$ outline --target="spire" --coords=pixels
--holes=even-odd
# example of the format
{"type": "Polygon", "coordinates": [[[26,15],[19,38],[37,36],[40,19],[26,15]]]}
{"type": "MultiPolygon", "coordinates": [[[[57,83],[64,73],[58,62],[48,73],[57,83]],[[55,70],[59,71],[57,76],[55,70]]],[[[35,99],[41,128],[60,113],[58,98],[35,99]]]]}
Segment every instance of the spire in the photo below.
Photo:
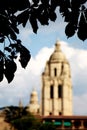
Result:
{"type": "Polygon", "coordinates": [[[55,51],[61,51],[61,46],[59,40],[57,40],[55,44],[55,51]]]}
{"type": "Polygon", "coordinates": [[[19,101],[19,106],[20,108],[24,106],[23,105],[21,99],[19,101]]]}

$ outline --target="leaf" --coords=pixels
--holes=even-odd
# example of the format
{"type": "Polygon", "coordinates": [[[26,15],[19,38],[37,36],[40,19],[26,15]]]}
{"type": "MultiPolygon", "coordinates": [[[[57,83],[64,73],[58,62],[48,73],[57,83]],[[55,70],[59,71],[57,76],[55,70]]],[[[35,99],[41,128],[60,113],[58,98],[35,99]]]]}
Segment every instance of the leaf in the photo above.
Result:
{"type": "MultiPolygon", "coordinates": [[[[13,50],[15,48],[16,49],[18,45],[17,43],[13,43],[12,45],[12,43],[8,46],[11,47],[13,50]]],[[[17,41],[18,41],[18,40],[17,39],[17,41]]]]}
{"type": "Polygon", "coordinates": [[[4,56],[5,56],[3,52],[1,50],[0,52],[0,83],[3,79],[4,75],[4,56]]]}
{"type": "Polygon", "coordinates": [[[42,3],[45,7],[49,7],[49,0],[41,0],[42,3]]]}
{"type": "Polygon", "coordinates": [[[39,0],[32,0],[36,6],[37,4],[38,6],[39,0]]]}
{"type": "Polygon", "coordinates": [[[22,67],[25,68],[27,65],[29,61],[31,56],[29,52],[26,48],[22,47],[22,49],[24,50],[20,51],[20,57],[19,61],[20,61],[22,67]]]}
{"type": "Polygon", "coordinates": [[[5,42],[4,41],[4,37],[1,37],[0,40],[1,43],[5,42]]]}
{"type": "Polygon", "coordinates": [[[29,19],[34,33],[37,33],[38,26],[36,17],[34,16],[32,15],[34,14],[31,14],[29,19]]]}
{"type": "Polygon", "coordinates": [[[5,59],[5,66],[9,71],[9,67],[11,71],[13,73],[15,73],[15,72],[17,69],[16,63],[12,60],[7,59],[6,61],[5,59]]]}
{"type": "Polygon", "coordinates": [[[81,15],[79,23],[79,27],[84,25],[85,24],[86,24],[84,13],[81,13],[81,15]]]}
{"type": "Polygon", "coordinates": [[[5,55],[0,49],[0,58],[3,59],[5,55]]]}
{"type": "Polygon", "coordinates": [[[76,28],[77,30],[76,25],[75,27],[72,23],[68,23],[65,29],[65,34],[69,37],[71,37],[75,34],[76,28]]]}
{"type": "Polygon", "coordinates": [[[12,24],[11,27],[15,32],[15,33],[19,34],[19,30],[16,25],[12,24]]]}
{"type": "Polygon", "coordinates": [[[3,79],[4,75],[4,67],[3,60],[4,59],[0,58],[0,83],[3,79]]]}
{"type": "Polygon", "coordinates": [[[17,16],[18,23],[21,24],[22,22],[23,27],[25,27],[27,22],[29,18],[29,14],[28,10],[26,10],[24,11],[17,16]]]}
{"type": "Polygon", "coordinates": [[[85,4],[83,3],[87,2],[87,0],[79,0],[80,2],[80,4],[85,4]]]}
{"type": "Polygon", "coordinates": [[[11,37],[12,40],[16,40],[17,38],[17,37],[14,31],[10,26],[9,29],[9,33],[11,37]]]}
{"type": "Polygon", "coordinates": [[[66,16],[66,15],[69,11],[70,5],[70,1],[68,0],[62,0],[60,4],[60,10],[59,10],[62,15],[62,16],[66,16]]]}
{"type": "Polygon", "coordinates": [[[16,0],[19,1],[18,4],[18,8],[20,11],[30,7],[30,3],[29,0],[16,0]]]}
{"type": "Polygon", "coordinates": [[[56,7],[59,6],[62,0],[51,0],[51,10],[54,11],[55,11],[56,7]]]}
{"type": "Polygon", "coordinates": [[[51,21],[55,21],[57,17],[56,13],[54,12],[50,12],[49,15],[49,17],[51,21]]]}
{"type": "Polygon", "coordinates": [[[16,11],[20,11],[24,10],[29,7],[30,7],[30,3],[29,0],[13,0],[15,1],[11,0],[7,0],[9,1],[6,3],[10,3],[8,5],[8,7],[14,11],[15,12],[16,11]]]}
{"type": "Polygon", "coordinates": [[[44,13],[38,13],[38,17],[37,17],[39,21],[41,24],[42,25],[48,25],[49,23],[48,24],[49,16],[49,15],[47,11],[42,12],[44,13]]]}
{"type": "Polygon", "coordinates": [[[78,30],[77,35],[80,39],[84,41],[85,40],[87,39],[87,24],[84,13],[81,13],[81,17],[80,18],[78,30]]]}
{"type": "Polygon", "coordinates": [[[6,78],[8,81],[9,84],[13,79],[14,77],[14,74],[17,68],[16,64],[13,60],[5,59],[5,69],[4,73],[6,78]]]}
{"type": "Polygon", "coordinates": [[[70,0],[66,0],[64,1],[67,8],[70,8],[71,7],[71,3],[70,0]]]}
{"type": "Polygon", "coordinates": [[[7,56],[11,59],[17,59],[18,56],[15,56],[9,55],[7,56]]]}
{"type": "Polygon", "coordinates": [[[13,79],[14,77],[14,73],[8,73],[10,72],[5,70],[5,76],[9,84],[13,79]]]}
{"type": "Polygon", "coordinates": [[[77,34],[77,35],[79,38],[79,39],[83,40],[83,41],[87,39],[87,31],[87,27],[82,27],[84,28],[79,28],[77,34]],[[86,28],[86,31],[83,30],[85,30],[86,28]]]}
{"type": "Polygon", "coordinates": [[[11,52],[11,48],[7,47],[4,48],[4,49],[9,52],[11,52]]]}
{"type": "MultiPolygon", "coordinates": [[[[72,21],[73,17],[72,12],[67,11],[64,15],[65,17],[64,21],[67,22],[68,22],[72,21]]],[[[75,15],[74,14],[74,16],[75,16],[75,15]]]]}
{"type": "Polygon", "coordinates": [[[76,0],[71,0],[71,4],[72,10],[77,10],[80,6],[81,5],[80,0],[77,0],[77,3],[76,0]]]}
{"type": "Polygon", "coordinates": [[[84,13],[86,20],[87,22],[87,8],[84,13]]]}
{"type": "Polygon", "coordinates": [[[20,62],[22,67],[25,68],[27,65],[31,57],[29,50],[22,45],[20,40],[17,40],[17,44],[15,45],[16,49],[16,51],[20,53],[20,57],[19,62],[20,62]]]}

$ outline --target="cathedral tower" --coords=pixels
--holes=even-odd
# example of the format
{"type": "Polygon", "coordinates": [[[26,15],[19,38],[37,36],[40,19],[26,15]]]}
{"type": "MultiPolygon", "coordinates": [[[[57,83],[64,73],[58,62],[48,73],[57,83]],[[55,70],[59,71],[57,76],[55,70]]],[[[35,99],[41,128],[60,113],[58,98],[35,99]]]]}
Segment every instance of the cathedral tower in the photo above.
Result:
{"type": "Polygon", "coordinates": [[[72,85],[71,81],[70,66],[68,61],[62,51],[61,52],[60,44],[58,41],[55,45],[55,49],[54,51],[47,62],[46,63],[45,69],[43,73],[42,74],[42,90],[41,95],[42,93],[41,102],[41,114],[45,116],[50,115],[72,115],[72,85]]]}

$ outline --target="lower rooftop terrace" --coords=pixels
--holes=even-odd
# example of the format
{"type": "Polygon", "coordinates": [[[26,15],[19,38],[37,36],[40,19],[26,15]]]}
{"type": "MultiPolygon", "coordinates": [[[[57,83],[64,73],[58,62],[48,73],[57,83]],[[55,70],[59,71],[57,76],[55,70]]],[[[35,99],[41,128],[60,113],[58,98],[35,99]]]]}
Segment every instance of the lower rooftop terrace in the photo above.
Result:
{"type": "Polygon", "coordinates": [[[87,116],[45,116],[47,117],[42,117],[43,123],[50,124],[48,123],[53,123],[56,127],[57,130],[87,130],[87,116]]]}

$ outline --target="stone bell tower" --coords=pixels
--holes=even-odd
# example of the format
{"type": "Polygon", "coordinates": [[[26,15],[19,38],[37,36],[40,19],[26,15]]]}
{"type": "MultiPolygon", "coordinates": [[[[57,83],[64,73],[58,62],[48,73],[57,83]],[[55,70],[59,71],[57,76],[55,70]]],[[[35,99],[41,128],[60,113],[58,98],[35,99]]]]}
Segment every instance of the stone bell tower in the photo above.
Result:
{"type": "Polygon", "coordinates": [[[72,84],[71,80],[70,67],[69,63],[66,58],[62,51],[61,52],[60,44],[58,41],[55,45],[55,49],[54,51],[47,62],[46,63],[45,69],[43,73],[42,74],[42,90],[41,95],[42,93],[41,102],[41,114],[45,116],[50,115],[72,115],[72,84]]]}

